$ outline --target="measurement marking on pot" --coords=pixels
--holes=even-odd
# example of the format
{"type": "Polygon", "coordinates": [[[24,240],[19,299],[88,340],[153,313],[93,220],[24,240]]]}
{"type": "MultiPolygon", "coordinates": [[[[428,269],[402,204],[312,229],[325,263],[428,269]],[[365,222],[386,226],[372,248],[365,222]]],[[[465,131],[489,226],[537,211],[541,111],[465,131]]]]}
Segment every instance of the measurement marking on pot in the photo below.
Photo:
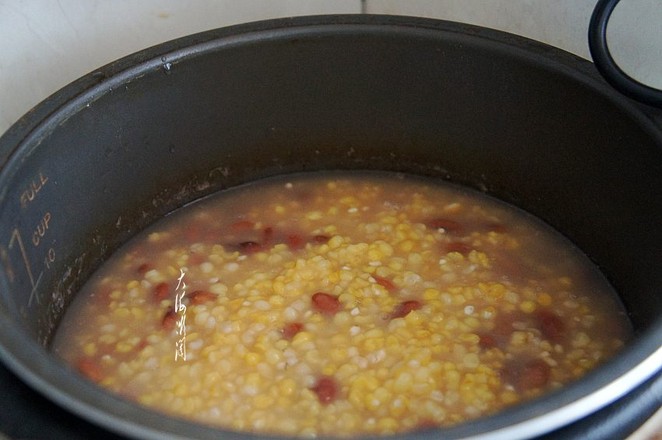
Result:
{"type": "Polygon", "coordinates": [[[46,212],[43,217],[38,224],[34,231],[32,235],[32,242],[35,246],[39,246],[41,240],[45,235],[49,227],[49,223],[51,219],[51,215],[50,212],[46,212]]]}
{"type": "MultiPolygon", "coordinates": [[[[22,259],[32,288],[28,302],[28,307],[31,306],[33,300],[36,300],[37,304],[40,304],[40,299],[37,288],[43,274],[43,270],[35,280],[21,235],[19,230],[16,227],[13,231],[10,239],[8,248],[11,250],[15,244],[18,244],[22,259]]],[[[52,255],[54,260],[54,249],[52,255]]],[[[49,254],[50,256],[50,249],[49,254]]]]}
{"type": "Polygon", "coordinates": [[[55,262],[55,251],[53,247],[49,248],[46,255],[44,259],[44,263],[47,268],[49,269],[51,268],[51,264],[55,262]]]}
{"type": "Polygon", "coordinates": [[[21,208],[24,208],[37,197],[37,195],[49,180],[50,179],[40,171],[37,177],[31,180],[30,184],[27,189],[22,192],[20,196],[20,204],[21,208]]]}

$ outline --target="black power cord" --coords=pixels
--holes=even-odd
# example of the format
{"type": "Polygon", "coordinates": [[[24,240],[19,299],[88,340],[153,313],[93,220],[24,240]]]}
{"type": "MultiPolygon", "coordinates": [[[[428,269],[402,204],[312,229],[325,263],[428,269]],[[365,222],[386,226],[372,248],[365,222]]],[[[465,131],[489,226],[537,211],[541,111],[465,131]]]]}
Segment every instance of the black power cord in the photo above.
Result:
{"type": "Polygon", "coordinates": [[[588,41],[590,50],[595,66],[607,82],[622,93],[634,99],[647,104],[662,108],[662,91],[648,86],[637,81],[624,72],[617,64],[612,57],[607,44],[606,32],[609,19],[613,11],[620,0],[599,0],[594,9],[589,26],[588,41]]]}

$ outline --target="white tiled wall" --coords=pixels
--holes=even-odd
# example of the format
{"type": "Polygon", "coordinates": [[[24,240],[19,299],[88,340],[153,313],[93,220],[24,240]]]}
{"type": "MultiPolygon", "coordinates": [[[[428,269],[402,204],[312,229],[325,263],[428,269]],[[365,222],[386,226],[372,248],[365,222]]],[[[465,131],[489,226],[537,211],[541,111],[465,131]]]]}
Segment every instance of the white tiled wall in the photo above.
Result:
{"type": "MultiPolygon", "coordinates": [[[[588,58],[586,34],[589,19],[595,0],[140,0],[0,0],[0,134],[25,112],[54,91],[99,66],[146,47],[187,34],[236,23],[284,16],[337,13],[379,13],[426,16],[481,25],[522,35],[548,43],[588,58]]],[[[626,71],[648,84],[662,89],[662,11],[662,0],[623,0],[613,15],[608,36],[615,57],[626,71]]]]}

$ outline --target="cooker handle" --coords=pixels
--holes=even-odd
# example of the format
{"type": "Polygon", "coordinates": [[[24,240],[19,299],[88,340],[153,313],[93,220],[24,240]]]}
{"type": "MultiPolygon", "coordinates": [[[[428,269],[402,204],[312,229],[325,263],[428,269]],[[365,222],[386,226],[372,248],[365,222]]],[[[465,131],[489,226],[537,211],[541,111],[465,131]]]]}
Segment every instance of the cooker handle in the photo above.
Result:
{"type": "Polygon", "coordinates": [[[595,66],[604,78],[615,88],[624,94],[641,102],[661,108],[662,108],[662,91],[643,84],[634,79],[624,72],[615,62],[609,51],[606,39],[606,30],[609,19],[614,9],[620,0],[599,0],[595,7],[590,21],[588,37],[589,47],[595,66]]]}

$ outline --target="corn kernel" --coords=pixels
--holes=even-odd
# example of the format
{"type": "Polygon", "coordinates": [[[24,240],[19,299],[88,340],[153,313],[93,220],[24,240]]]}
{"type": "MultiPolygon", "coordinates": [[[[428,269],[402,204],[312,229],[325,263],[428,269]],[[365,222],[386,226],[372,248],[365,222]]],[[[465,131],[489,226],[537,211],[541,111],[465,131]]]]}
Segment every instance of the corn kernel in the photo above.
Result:
{"type": "Polygon", "coordinates": [[[539,294],[537,299],[538,303],[542,306],[550,306],[552,303],[552,297],[547,293],[542,293],[540,294],[539,294]]]}
{"type": "Polygon", "coordinates": [[[256,409],[264,409],[268,408],[272,406],[274,402],[274,398],[271,396],[264,394],[258,394],[253,400],[253,405],[254,405],[256,409]]]}
{"type": "Polygon", "coordinates": [[[246,364],[250,366],[256,366],[261,360],[261,358],[259,354],[252,352],[250,352],[246,354],[245,359],[246,364]]]}
{"type": "Polygon", "coordinates": [[[536,304],[532,301],[526,300],[522,302],[521,301],[520,307],[519,307],[522,312],[529,314],[535,311],[536,307],[536,304]]]}
{"type": "Polygon", "coordinates": [[[86,343],[83,348],[83,353],[87,356],[94,356],[97,352],[97,347],[95,343],[86,343]]]}

